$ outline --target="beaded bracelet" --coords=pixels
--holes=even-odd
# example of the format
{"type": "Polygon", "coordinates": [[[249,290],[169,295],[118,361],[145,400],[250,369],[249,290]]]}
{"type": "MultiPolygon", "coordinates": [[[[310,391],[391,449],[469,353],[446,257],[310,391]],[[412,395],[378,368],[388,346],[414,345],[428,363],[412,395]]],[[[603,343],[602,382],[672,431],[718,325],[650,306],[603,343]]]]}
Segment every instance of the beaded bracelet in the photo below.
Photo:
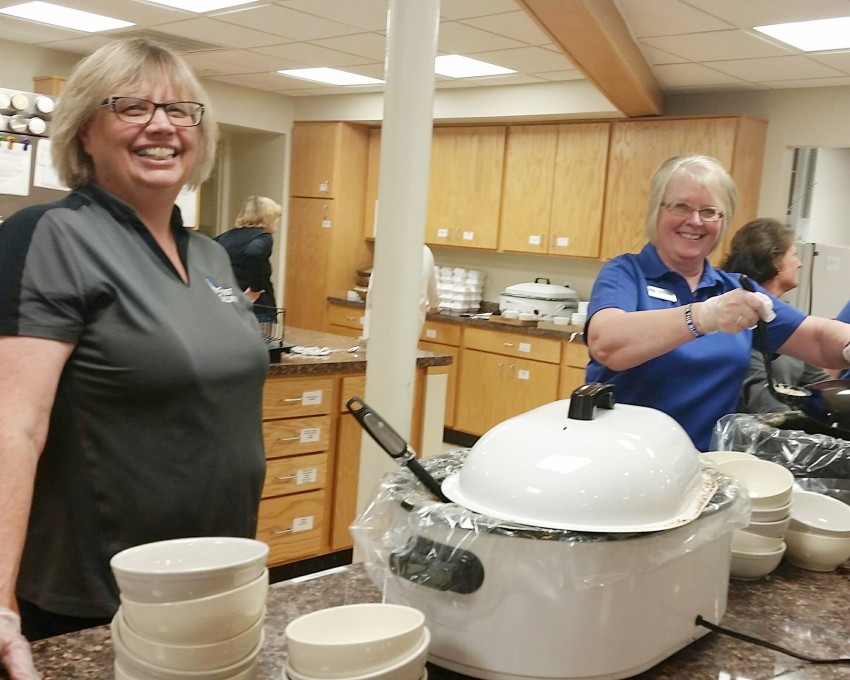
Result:
{"type": "Polygon", "coordinates": [[[685,306],[685,321],[688,328],[692,335],[696,338],[704,337],[703,333],[699,332],[694,323],[691,310],[692,305],[690,303],[685,306]]]}

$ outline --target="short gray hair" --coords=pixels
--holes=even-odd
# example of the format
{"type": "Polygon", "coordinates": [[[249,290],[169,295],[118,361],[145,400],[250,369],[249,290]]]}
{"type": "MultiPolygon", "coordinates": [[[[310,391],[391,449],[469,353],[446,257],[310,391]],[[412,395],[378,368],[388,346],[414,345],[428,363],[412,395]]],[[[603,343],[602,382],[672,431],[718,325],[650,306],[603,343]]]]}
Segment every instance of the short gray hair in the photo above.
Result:
{"type": "Polygon", "coordinates": [[[717,241],[718,246],[722,241],[723,235],[734,218],[738,200],[738,194],[735,182],[719,160],[713,157],[699,154],[687,154],[668,158],[657,168],[651,179],[649,201],[645,219],[645,232],[649,241],[654,243],[657,237],[658,216],[668,186],[673,177],[679,173],[688,173],[697,184],[709,191],[718,208],[724,212],[720,236],[717,241]]]}
{"type": "Polygon", "coordinates": [[[264,196],[251,196],[245,201],[241,210],[235,221],[235,226],[238,228],[248,226],[260,226],[264,228],[268,231],[275,231],[275,223],[282,213],[282,206],[277,203],[272,199],[264,196]]]}
{"type": "Polygon", "coordinates": [[[143,84],[166,81],[176,88],[181,98],[202,103],[205,108],[202,121],[198,127],[198,151],[196,164],[188,183],[190,187],[198,186],[208,177],[214,164],[219,131],[207,94],[186,63],[168,48],[145,38],[132,38],[114,42],[102,47],[81,61],[75,68],[58,100],[51,126],[52,158],[60,180],[73,189],[91,181],[94,169],[91,157],[84,151],[79,133],[106,99],[124,89],[143,84]]]}

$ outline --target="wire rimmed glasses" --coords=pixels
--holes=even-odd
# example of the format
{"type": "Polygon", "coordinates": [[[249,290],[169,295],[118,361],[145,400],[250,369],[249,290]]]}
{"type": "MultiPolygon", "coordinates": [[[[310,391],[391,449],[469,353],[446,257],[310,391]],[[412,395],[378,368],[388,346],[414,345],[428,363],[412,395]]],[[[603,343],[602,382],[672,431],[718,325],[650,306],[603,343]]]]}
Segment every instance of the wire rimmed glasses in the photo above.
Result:
{"type": "Polygon", "coordinates": [[[703,222],[715,222],[720,220],[725,215],[724,211],[712,206],[697,208],[683,202],[664,202],[660,204],[670,213],[680,217],[688,217],[696,211],[703,222]]]}
{"type": "Polygon", "coordinates": [[[203,117],[204,105],[198,102],[189,101],[155,102],[141,98],[120,96],[107,97],[100,106],[109,107],[118,118],[124,122],[132,124],[143,125],[149,124],[158,109],[162,108],[173,125],[183,127],[193,127],[199,125],[203,117]]]}

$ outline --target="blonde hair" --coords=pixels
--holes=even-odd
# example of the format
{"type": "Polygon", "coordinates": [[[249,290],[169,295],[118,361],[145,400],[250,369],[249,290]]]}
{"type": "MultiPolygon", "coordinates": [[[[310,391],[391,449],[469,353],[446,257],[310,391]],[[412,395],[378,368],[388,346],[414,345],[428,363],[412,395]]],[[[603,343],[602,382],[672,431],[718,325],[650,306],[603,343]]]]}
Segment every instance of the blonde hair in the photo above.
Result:
{"type": "Polygon", "coordinates": [[[272,199],[264,196],[251,196],[245,201],[241,210],[235,221],[235,226],[239,228],[247,226],[263,226],[268,232],[273,233],[276,229],[276,223],[282,212],[282,207],[272,199]]]}
{"type": "Polygon", "coordinates": [[[62,182],[73,189],[91,181],[94,171],[92,159],[83,148],[79,134],[107,98],[127,89],[142,85],[165,81],[175,87],[181,98],[204,104],[204,114],[198,129],[198,150],[196,164],[188,183],[190,187],[198,186],[208,177],[214,164],[219,131],[207,94],[186,63],[166,47],[145,38],[134,38],[114,42],[102,47],[81,61],[73,71],[57,103],[51,126],[52,154],[54,165],[62,182]]]}
{"type": "Polygon", "coordinates": [[[654,243],[657,237],[657,226],[659,212],[664,201],[667,188],[673,177],[680,173],[686,173],[700,186],[708,190],[720,210],[724,212],[720,234],[716,244],[721,244],[723,235],[734,218],[738,200],[738,193],[734,180],[720,162],[714,157],[697,154],[687,154],[668,158],[657,168],[651,179],[649,201],[645,219],[645,232],[649,241],[654,243]]]}

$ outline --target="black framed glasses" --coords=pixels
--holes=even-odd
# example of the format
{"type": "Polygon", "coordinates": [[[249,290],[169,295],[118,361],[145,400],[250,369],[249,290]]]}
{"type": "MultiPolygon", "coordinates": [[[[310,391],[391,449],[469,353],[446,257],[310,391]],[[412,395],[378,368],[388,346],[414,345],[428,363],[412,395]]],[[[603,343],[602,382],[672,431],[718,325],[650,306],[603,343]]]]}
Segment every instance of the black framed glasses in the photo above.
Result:
{"type": "Polygon", "coordinates": [[[715,207],[709,207],[697,208],[682,202],[664,202],[660,204],[670,213],[681,217],[689,217],[694,211],[698,212],[702,221],[707,222],[715,222],[720,220],[725,214],[723,211],[715,207]]]}
{"type": "Polygon", "coordinates": [[[173,125],[183,127],[191,127],[199,125],[203,117],[204,105],[198,102],[186,101],[164,102],[155,102],[141,98],[118,96],[113,96],[103,101],[101,106],[109,107],[120,120],[131,124],[146,125],[151,121],[157,109],[162,108],[173,125]]]}

